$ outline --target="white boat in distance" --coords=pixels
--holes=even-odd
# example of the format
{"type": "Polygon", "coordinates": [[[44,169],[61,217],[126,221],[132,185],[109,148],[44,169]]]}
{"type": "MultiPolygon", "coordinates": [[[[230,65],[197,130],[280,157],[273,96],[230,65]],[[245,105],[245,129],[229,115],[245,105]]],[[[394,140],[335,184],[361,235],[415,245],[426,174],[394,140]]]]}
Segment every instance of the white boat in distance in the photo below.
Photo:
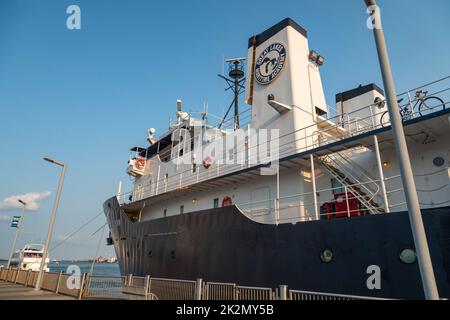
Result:
{"type": "MultiPolygon", "coordinates": [[[[24,270],[39,271],[40,265],[42,260],[43,252],[43,244],[26,244],[23,249],[15,252],[11,260],[10,266],[24,270]]],[[[48,264],[50,260],[48,256],[45,260],[44,271],[49,272],[48,264]]]]}

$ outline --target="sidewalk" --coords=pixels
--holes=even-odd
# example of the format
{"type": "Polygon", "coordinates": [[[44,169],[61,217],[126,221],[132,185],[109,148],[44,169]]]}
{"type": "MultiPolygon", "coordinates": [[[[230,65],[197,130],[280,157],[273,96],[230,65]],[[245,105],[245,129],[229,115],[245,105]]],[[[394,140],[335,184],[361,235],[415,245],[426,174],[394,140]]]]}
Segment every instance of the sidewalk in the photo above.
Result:
{"type": "Polygon", "coordinates": [[[3,281],[0,280],[0,300],[74,300],[74,298],[68,296],[56,294],[51,292],[42,290],[36,291],[32,288],[23,286],[24,285],[15,284],[3,281]]]}

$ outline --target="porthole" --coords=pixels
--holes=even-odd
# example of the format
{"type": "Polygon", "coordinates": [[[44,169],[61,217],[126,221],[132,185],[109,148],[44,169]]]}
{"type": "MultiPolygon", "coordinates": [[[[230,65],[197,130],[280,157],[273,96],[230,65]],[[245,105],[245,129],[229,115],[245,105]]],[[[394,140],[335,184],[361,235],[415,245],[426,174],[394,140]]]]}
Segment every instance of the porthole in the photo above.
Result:
{"type": "Polygon", "coordinates": [[[321,252],[320,257],[322,261],[322,262],[326,263],[330,263],[332,261],[333,257],[333,252],[329,249],[325,249],[321,252]]]}
{"type": "Polygon", "coordinates": [[[414,250],[410,249],[404,249],[400,252],[400,256],[399,257],[402,262],[406,264],[411,264],[415,263],[417,258],[416,253],[414,250]]]}
{"type": "Polygon", "coordinates": [[[441,167],[445,165],[445,159],[442,157],[437,157],[433,159],[433,164],[437,167],[441,167]]]}

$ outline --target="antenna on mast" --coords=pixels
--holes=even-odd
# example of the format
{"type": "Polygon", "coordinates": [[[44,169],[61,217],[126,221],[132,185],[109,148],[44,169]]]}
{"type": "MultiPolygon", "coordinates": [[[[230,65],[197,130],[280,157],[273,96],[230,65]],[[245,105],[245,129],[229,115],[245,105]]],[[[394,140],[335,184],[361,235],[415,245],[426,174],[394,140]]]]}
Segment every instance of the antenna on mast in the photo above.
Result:
{"type": "Polygon", "coordinates": [[[234,94],[234,98],[223,119],[219,126],[221,128],[231,109],[234,105],[234,128],[235,130],[239,129],[239,109],[238,100],[239,96],[245,89],[243,85],[246,79],[244,76],[244,62],[247,58],[235,58],[231,59],[226,59],[225,62],[227,62],[229,66],[229,71],[228,75],[230,78],[221,75],[217,75],[226,81],[228,86],[225,90],[227,91],[232,89],[234,94]]]}

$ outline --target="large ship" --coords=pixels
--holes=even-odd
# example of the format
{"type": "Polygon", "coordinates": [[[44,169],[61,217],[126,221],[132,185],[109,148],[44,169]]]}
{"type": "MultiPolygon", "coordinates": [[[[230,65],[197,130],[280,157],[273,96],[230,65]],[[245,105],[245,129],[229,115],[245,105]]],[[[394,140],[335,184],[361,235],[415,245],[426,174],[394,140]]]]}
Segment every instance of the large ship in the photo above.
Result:
{"type": "MultiPolygon", "coordinates": [[[[228,83],[235,93],[234,116],[217,120],[207,112],[197,114],[185,112],[179,99],[175,120],[170,122],[168,131],[156,136],[154,128],[148,131],[149,146],[132,148],[127,171],[134,181],[134,190],[125,193],[120,185],[118,193],[103,204],[110,229],[109,243],[114,245],[122,274],[149,275],[162,278],[210,281],[271,288],[286,284],[292,289],[391,298],[424,298],[423,290],[412,233],[383,90],[375,84],[362,85],[336,95],[335,109],[327,105],[320,76],[324,58],[309,48],[307,31],[289,17],[249,40],[247,58],[231,59],[228,83]],[[238,110],[238,94],[245,89],[245,109],[238,110]],[[371,282],[378,271],[381,280],[371,282]]],[[[450,297],[450,107],[450,76],[404,92],[398,98],[433,265],[440,296],[450,297]]]]}

